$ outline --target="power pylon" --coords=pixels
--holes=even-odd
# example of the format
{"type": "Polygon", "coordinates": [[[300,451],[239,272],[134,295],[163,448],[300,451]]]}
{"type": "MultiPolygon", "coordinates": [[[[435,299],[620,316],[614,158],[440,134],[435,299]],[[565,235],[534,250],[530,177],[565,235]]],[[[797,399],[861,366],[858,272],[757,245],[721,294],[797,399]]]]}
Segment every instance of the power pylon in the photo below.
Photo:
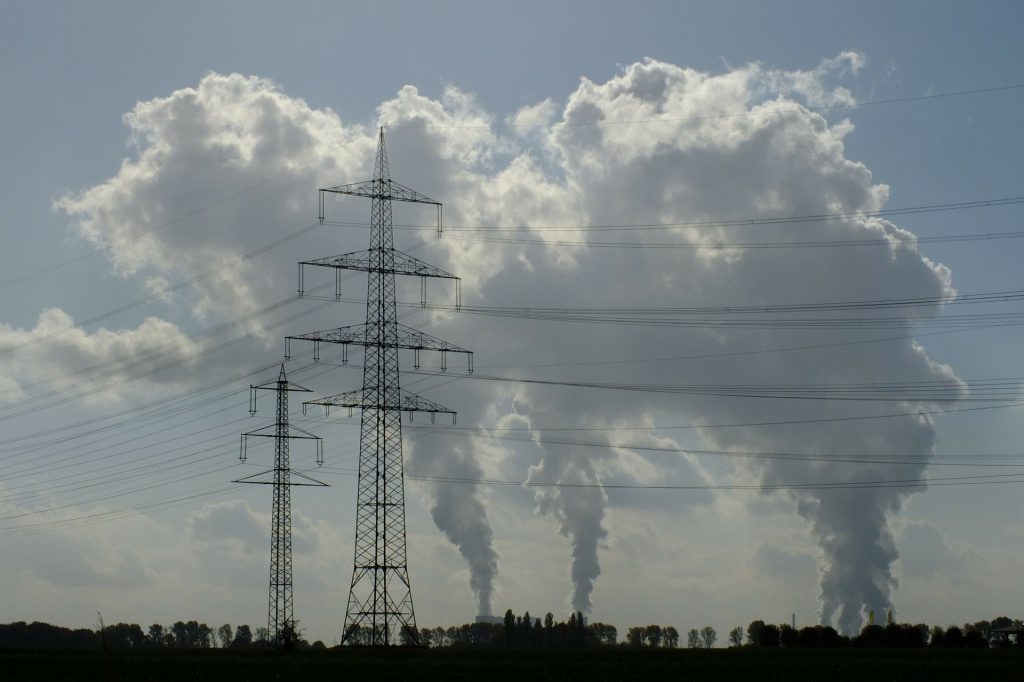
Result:
{"type": "Polygon", "coordinates": [[[289,427],[288,392],[307,392],[311,390],[287,381],[283,363],[277,380],[250,387],[250,414],[256,414],[256,394],[259,389],[273,390],[277,393],[276,408],[276,423],[255,431],[242,434],[240,458],[243,463],[247,458],[248,437],[273,437],[275,441],[275,456],[273,469],[239,479],[233,482],[269,485],[273,485],[272,527],[270,569],[268,620],[269,642],[274,647],[289,648],[296,642],[298,634],[294,614],[292,556],[291,486],[311,486],[324,487],[328,485],[291,469],[289,440],[294,439],[313,439],[316,446],[316,458],[318,465],[323,463],[322,439],[298,427],[289,427]],[[266,480],[267,474],[272,474],[272,480],[266,480]],[[293,475],[303,480],[292,481],[293,475]],[[297,436],[291,430],[299,431],[297,436]]]}
{"type": "Polygon", "coordinates": [[[342,344],[345,359],[349,344],[365,348],[362,389],[304,403],[329,407],[361,408],[360,447],[357,495],[354,564],[342,641],[352,643],[359,632],[361,641],[376,646],[388,646],[399,642],[418,643],[407,557],[401,418],[402,412],[443,413],[455,415],[455,411],[400,388],[399,349],[413,350],[415,367],[419,367],[420,350],[440,351],[445,370],[447,352],[465,353],[472,372],[472,352],[398,323],[395,275],[412,275],[421,277],[421,304],[425,304],[426,278],[442,278],[456,281],[456,305],[460,305],[459,278],[393,248],[392,201],[436,205],[439,234],[441,229],[441,203],[390,179],[383,127],[380,130],[373,180],[319,190],[321,224],[324,220],[326,193],[364,197],[371,199],[370,249],[302,262],[299,267],[299,291],[302,295],[304,266],[334,267],[336,287],[342,270],[366,271],[368,279],[365,323],[285,338],[287,357],[291,340],[312,341],[318,359],[320,342],[342,344]]]}

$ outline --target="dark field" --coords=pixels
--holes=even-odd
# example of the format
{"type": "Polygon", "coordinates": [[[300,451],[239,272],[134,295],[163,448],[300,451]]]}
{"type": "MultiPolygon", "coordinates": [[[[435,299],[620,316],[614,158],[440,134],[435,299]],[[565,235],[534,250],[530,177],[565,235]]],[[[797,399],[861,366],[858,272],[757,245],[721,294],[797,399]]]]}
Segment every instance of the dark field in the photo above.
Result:
{"type": "Polygon", "coordinates": [[[973,680],[1021,679],[1024,651],[1009,649],[842,649],[767,650],[749,649],[642,651],[623,649],[570,651],[502,650],[394,650],[387,652],[352,649],[293,653],[281,655],[223,650],[183,651],[98,652],[0,650],[0,680],[73,680],[77,682],[127,680],[181,681],[350,680],[361,674],[389,682],[393,680],[514,680],[524,682],[543,680],[616,680],[695,679],[760,681],[769,680],[973,680]]]}

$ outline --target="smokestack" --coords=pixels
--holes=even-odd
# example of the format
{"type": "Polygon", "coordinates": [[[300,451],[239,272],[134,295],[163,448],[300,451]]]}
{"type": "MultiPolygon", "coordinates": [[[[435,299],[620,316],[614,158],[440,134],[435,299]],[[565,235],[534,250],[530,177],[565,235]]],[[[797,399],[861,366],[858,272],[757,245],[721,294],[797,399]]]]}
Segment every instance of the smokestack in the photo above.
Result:
{"type": "Polygon", "coordinates": [[[503,624],[503,618],[497,616],[489,615],[476,615],[474,622],[477,623],[484,623],[488,624],[497,625],[503,624]]]}

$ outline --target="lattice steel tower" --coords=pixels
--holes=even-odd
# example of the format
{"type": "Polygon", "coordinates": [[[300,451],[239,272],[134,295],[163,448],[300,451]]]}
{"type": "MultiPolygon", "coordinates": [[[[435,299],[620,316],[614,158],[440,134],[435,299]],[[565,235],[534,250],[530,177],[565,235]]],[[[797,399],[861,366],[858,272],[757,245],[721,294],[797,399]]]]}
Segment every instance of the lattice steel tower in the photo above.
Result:
{"type": "Polygon", "coordinates": [[[290,453],[289,440],[294,439],[311,439],[315,441],[317,463],[322,465],[322,440],[300,428],[289,426],[288,393],[293,391],[310,392],[310,390],[287,381],[283,363],[278,380],[250,387],[250,414],[256,414],[256,390],[264,389],[277,391],[275,424],[242,435],[240,458],[243,462],[247,460],[247,442],[249,437],[273,437],[275,441],[274,469],[238,479],[236,483],[273,485],[272,527],[268,618],[269,643],[274,647],[289,648],[295,644],[298,635],[294,613],[292,557],[291,486],[328,486],[324,483],[290,469],[290,453]],[[266,480],[267,474],[272,474],[272,480],[266,480]],[[303,480],[292,481],[293,475],[303,480]],[[300,433],[292,433],[292,429],[300,433]]]}
{"type": "Polygon", "coordinates": [[[449,413],[456,412],[400,388],[399,349],[413,350],[416,368],[423,349],[442,353],[442,370],[446,369],[446,356],[448,352],[465,353],[472,371],[471,352],[398,323],[395,275],[413,275],[421,277],[421,304],[425,304],[426,278],[446,278],[456,282],[456,306],[460,305],[459,278],[393,248],[392,201],[436,205],[439,234],[441,229],[441,204],[390,179],[383,127],[380,129],[373,180],[319,190],[320,220],[324,222],[326,193],[365,197],[371,200],[370,249],[299,263],[299,294],[303,293],[305,265],[335,268],[336,295],[340,297],[340,270],[367,271],[368,279],[365,324],[286,337],[286,357],[292,340],[313,341],[315,358],[319,358],[319,342],[341,344],[345,360],[349,344],[365,347],[362,389],[306,403],[311,404],[362,409],[358,476],[354,564],[342,642],[352,643],[357,632],[361,641],[377,646],[387,646],[402,641],[418,643],[407,557],[401,419],[401,412],[449,413]]]}

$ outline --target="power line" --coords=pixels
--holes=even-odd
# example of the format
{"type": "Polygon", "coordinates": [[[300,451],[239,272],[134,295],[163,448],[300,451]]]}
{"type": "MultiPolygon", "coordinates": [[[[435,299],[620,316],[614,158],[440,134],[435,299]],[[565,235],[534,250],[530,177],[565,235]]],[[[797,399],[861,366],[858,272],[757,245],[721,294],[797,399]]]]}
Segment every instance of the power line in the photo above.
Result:
{"type": "MultiPolygon", "coordinates": [[[[557,427],[545,426],[524,428],[523,431],[589,431],[622,430],[683,430],[729,428],[744,428],[774,426],[784,426],[838,422],[861,421],[896,418],[916,418],[946,414],[978,412],[1019,407],[1024,407],[1024,402],[961,408],[954,408],[938,410],[925,410],[869,415],[853,415],[838,417],[828,417],[754,422],[675,425],[662,425],[635,427],[626,426],[610,427],[557,427]]],[[[513,431],[509,428],[489,425],[476,427],[462,427],[454,426],[446,427],[445,432],[452,433],[482,430],[490,432],[513,431]]],[[[415,429],[421,427],[409,427],[415,429]]]]}
{"type": "Polygon", "coordinates": [[[925,488],[934,486],[1003,484],[1012,483],[1024,483],[1024,473],[972,476],[906,479],[884,479],[864,481],[766,484],[644,484],[586,483],[520,481],[493,479],[407,475],[408,479],[447,484],[459,484],[509,486],[527,488],[574,488],[616,490],[706,491],[712,490],[769,492],[773,491],[826,490],[846,490],[892,488],[925,488]]]}
{"type": "Polygon", "coordinates": [[[749,250],[780,249],[829,248],[877,246],[917,245],[923,243],[962,243],[988,241],[999,241],[1024,238],[1024,231],[988,232],[987,233],[928,236],[916,236],[908,238],[888,237],[874,239],[846,240],[808,240],[788,242],[733,242],[687,243],[665,242],[655,243],[574,241],[535,239],[478,237],[448,237],[453,241],[531,245],[550,247],[571,247],[674,250],[749,250]]]}
{"type": "MultiPolygon", "coordinates": [[[[806,317],[765,319],[761,317],[792,313],[807,313],[915,309],[957,305],[1007,303],[1024,300],[1024,290],[952,294],[900,298],[788,303],[779,302],[754,305],[726,305],[695,307],[623,307],[525,306],[489,306],[399,303],[403,307],[458,312],[466,314],[509,318],[649,326],[722,327],[827,328],[900,328],[913,324],[958,328],[977,327],[1014,326],[1024,323],[1024,313],[1016,312],[945,315],[941,317],[914,315],[835,317],[806,317]],[[711,319],[692,319],[697,316],[707,316],[711,319]]],[[[306,297],[327,302],[357,302],[356,299],[310,295],[306,297]]]]}
{"type": "MultiPolygon", "coordinates": [[[[634,443],[616,443],[552,437],[535,435],[544,431],[539,429],[530,434],[516,434],[501,431],[479,434],[470,431],[431,430],[434,435],[446,435],[474,436],[542,445],[618,450],[678,455],[710,456],[731,459],[774,460],[821,464],[867,464],[917,466],[921,465],[976,468],[1024,468],[1024,463],[1018,464],[990,460],[1024,460],[1024,453],[920,455],[873,453],[868,454],[844,453],[720,450],[646,445],[634,443]],[[975,459],[986,461],[969,461],[975,459]]],[[[656,431],[658,427],[651,427],[649,431],[656,431]]]]}
{"type": "MultiPolygon", "coordinates": [[[[70,376],[86,375],[108,369],[120,362],[124,368],[138,366],[176,349],[177,344],[169,344],[159,349],[152,351],[127,363],[115,359],[84,369],[21,386],[24,389],[58,381],[70,376]]],[[[73,396],[65,396],[65,401],[77,399],[128,383],[158,372],[185,361],[190,361],[250,338],[253,334],[246,334],[233,340],[211,348],[202,349],[188,358],[178,360],[173,363],[164,365],[144,374],[130,375],[117,382],[73,396]]],[[[219,324],[201,331],[191,338],[203,338],[216,336],[247,321],[284,307],[298,300],[300,296],[291,296],[270,305],[224,323],[219,324]]],[[[273,329],[324,309],[327,306],[317,306],[266,326],[266,329],[273,329]]],[[[39,395],[33,396],[18,403],[18,406],[53,395],[62,394],[65,387],[39,395]]],[[[421,240],[408,250],[414,252],[435,239],[421,240]]],[[[12,416],[21,416],[29,411],[25,410],[14,415],[0,416],[0,422],[12,416]]],[[[314,287],[311,291],[318,291],[327,288],[329,284],[314,287]]],[[[339,277],[339,282],[350,280],[351,276],[339,277]]],[[[329,302],[336,299],[322,299],[329,302]]],[[[6,409],[12,409],[17,406],[13,405],[6,409]]],[[[30,339],[27,343],[40,339],[30,339]]],[[[8,349],[0,349],[1,354],[8,349]]]]}
{"type": "MultiPolygon", "coordinates": [[[[880,384],[657,384],[556,380],[533,378],[492,376],[476,374],[457,374],[460,378],[481,381],[502,382],[590,389],[715,397],[759,398],[771,399],[900,402],[1008,402],[1018,399],[1024,387],[1024,380],[1018,379],[977,380],[972,391],[970,382],[965,386],[957,381],[880,384]]],[[[420,371],[415,374],[434,374],[420,371]]]]}
{"type": "Polygon", "coordinates": [[[901,341],[934,336],[947,335],[971,331],[985,330],[1016,325],[982,325],[975,327],[966,327],[948,330],[846,341],[759,349],[755,350],[697,354],[651,358],[547,363],[513,364],[491,364],[484,366],[476,365],[477,369],[541,368],[560,367],[621,365],[682,361],[762,355],[773,353],[823,349],[893,341],[901,341]]]}
{"type": "Polygon", "coordinates": [[[672,122],[684,122],[729,119],[733,118],[774,116],[780,113],[819,112],[841,111],[873,106],[915,102],[1009,91],[1024,88],[1024,84],[1009,84],[1005,85],[912,96],[908,96],[820,106],[797,105],[790,107],[779,107],[766,111],[748,111],[680,117],[664,116],[655,118],[577,121],[536,124],[489,123],[485,125],[477,124],[450,125],[427,123],[394,123],[380,122],[389,128],[462,129],[490,129],[495,128],[518,129],[535,129],[585,127],[608,125],[645,125],[672,122]]]}
{"type": "MultiPolygon", "coordinates": [[[[226,486],[212,491],[198,492],[185,496],[165,498],[148,503],[117,509],[80,515],[68,518],[0,528],[0,535],[9,537],[13,536],[30,535],[73,527],[78,527],[98,522],[108,521],[140,514],[145,511],[151,511],[189,504],[196,500],[217,497],[244,486],[238,485],[226,486]]],[[[208,488],[213,486],[204,486],[208,488]]]]}
{"type": "Polygon", "coordinates": [[[1024,312],[969,314],[950,314],[939,317],[887,316],[762,318],[756,317],[733,319],[720,317],[702,318],[673,317],[672,313],[638,309],[631,312],[588,313],[581,309],[541,310],[475,306],[463,306],[465,314],[504,318],[635,327],[664,327],[710,329],[775,329],[786,330],[809,329],[860,329],[865,330],[904,329],[914,326],[951,329],[976,329],[980,327],[1018,326],[1024,323],[1024,312]]]}
{"type": "MultiPolygon", "coordinates": [[[[219,205],[266,185],[295,172],[320,159],[325,158],[342,147],[344,143],[321,154],[313,156],[269,177],[246,186],[235,192],[221,197],[177,217],[131,235],[127,239],[132,241],[189,219],[219,205]]],[[[523,125],[489,123],[484,126],[448,126],[429,124],[413,124],[391,123],[387,127],[396,128],[416,127],[435,128],[543,128],[622,124],[658,123],[670,121],[680,121],[771,115],[777,112],[754,112],[748,111],[698,117],[643,119],[627,121],[603,121],[523,125]]],[[[879,105],[920,101],[999,92],[1024,88],[1024,84],[1005,85],[926,95],[884,99],[820,107],[794,106],[791,111],[826,111],[848,109],[879,105]]],[[[32,279],[87,259],[103,252],[103,249],[94,249],[88,253],[0,283],[1,288],[32,279]]]]}
{"type": "MultiPolygon", "coordinates": [[[[74,328],[84,328],[103,320],[162,298],[168,295],[190,287],[220,272],[220,268],[216,267],[205,271],[191,278],[182,281],[89,318],[83,321],[75,323],[74,328]]],[[[246,261],[275,248],[316,228],[319,223],[313,222],[268,244],[242,255],[239,260],[246,261]]],[[[0,348],[0,355],[12,353],[29,344],[50,338],[59,333],[55,331],[38,337],[34,337],[20,343],[0,348]]]]}
{"type": "MultiPolygon", "coordinates": [[[[1024,195],[940,203],[866,211],[854,211],[769,217],[752,217],[732,219],[714,219],[699,221],[668,222],[541,225],[444,225],[445,232],[471,231],[480,232],[505,232],[542,231],[549,232],[568,231],[577,232],[632,231],[719,228],[723,229],[778,225],[813,223],[855,219],[886,218],[896,216],[947,212],[1024,204],[1024,195]]],[[[367,227],[366,223],[324,220],[324,225],[347,227],[367,227]]],[[[398,225],[395,229],[436,230],[436,225],[398,225]]],[[[987,233],[993,235],[1015,233],[987,233]]]]}
{"type": "Polygon", "coordinates": [[[828,312],[848,310],[872,310],[1006,302],[1024,300],[1024,290],[1008,290],[967,294],[945,294],[930,296],[877,299],[859,299],[840,301],[791,303],[771,303],[752,305],[730,305],[687,307],[563,307],[463,306],[460,308],[473,312],[504,312],[553,313],[565,315],[580,314],[632,314],[711,315],[766,314],[802,312],[828,312]]]}
{"type": "MultiPolygon", "coordinates": [[[[301,161],[278,173],[246,186],[239,190],[209,202],[193,210],[147,229],[139,231],[124,238],[127,242],[133,242],[145,236],[164,229],[194,217],[215,207],[275,181],[293,173],[316,161],[329,156],[348,143],[344,142],[322,153],[301,161]]],[[[14,278],[0,283],[0,288],[35,278],[42,275],[68,266],[87,259],[103,252],[103,248],[98,248],[74,258],[35,271],[29,274],[14,278]]],[[[286,236],[269,248],[273,248],[294,237],[286,236]]]]}

